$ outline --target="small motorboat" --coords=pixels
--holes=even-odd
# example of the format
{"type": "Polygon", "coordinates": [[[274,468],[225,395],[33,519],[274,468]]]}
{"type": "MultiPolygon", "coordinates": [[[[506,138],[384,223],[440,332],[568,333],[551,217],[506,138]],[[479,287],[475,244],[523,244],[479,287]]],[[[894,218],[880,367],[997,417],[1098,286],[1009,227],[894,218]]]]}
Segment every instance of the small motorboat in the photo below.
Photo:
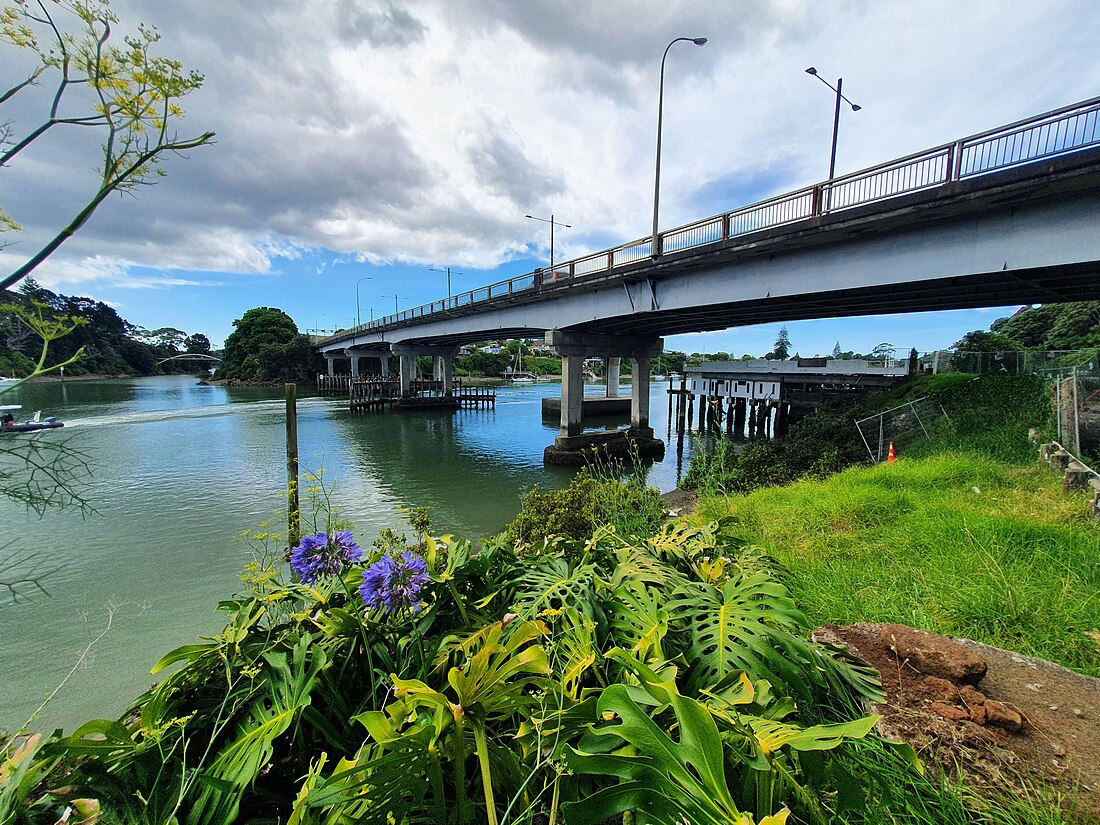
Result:
{"type": "Polygon", "coordinates": [[[30,419],[18,423],[12,413],[17,410],[21,409],[21,405],[0,405],[0,434],[6,434],[32,432],[42,430],[59,428],[64,426],[63,422],[59,421],[54,417],[41,418],[41,411],[37,411],[30,419]]]}

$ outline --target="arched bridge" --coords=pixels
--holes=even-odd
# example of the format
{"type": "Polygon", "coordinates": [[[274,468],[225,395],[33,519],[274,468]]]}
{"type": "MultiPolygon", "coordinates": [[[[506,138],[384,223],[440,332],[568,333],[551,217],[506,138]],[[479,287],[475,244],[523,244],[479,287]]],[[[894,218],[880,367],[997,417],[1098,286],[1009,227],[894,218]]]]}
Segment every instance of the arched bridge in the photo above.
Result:
{"type": "MultiPolygon", "coordinates": [[[[1100,97],[1066,107],[661,233],[655,250],[649,237],[392,315],[327,338],[317,348],[329,358],[350,356],[355,373],[358,359],[391,352],[406,355],[438,353],[446,362],[456,345],[483,339],[545,336],[564,354],[565,397],[572,395],[572,356],[623,356],[645,361],[661,349],[659,336],[768,322],[1031,303],[1100,299],[1100,97]]],[[[570,403],[562,403],[563,434],[580,434],[579,410],[573,422],[570,403]]],[[[644,411],[636,409],[635,426],[646,428],[644,411]]]]}

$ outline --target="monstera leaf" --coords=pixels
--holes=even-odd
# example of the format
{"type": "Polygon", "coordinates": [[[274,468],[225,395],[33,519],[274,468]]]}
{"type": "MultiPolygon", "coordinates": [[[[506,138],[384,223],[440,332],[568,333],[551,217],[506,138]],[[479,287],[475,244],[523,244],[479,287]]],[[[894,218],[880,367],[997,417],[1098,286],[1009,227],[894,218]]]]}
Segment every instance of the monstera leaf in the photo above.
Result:
{"type": "Polygon", "coordinates": [[[596,567],[588,562],[579,562],[572,565],[565,559],[549,557],[523,568],[515,583],[516,595],[514,610],[522,616],[532,618],[543,610],[556,610],[571,608],[598,622],[602,619],[596,597],[596,567]]]}
{"type": "MultiPolygon", "coordinates": [[[[660,675],[617,650],[608,653],[635,672],[659,710],[666,709],[675,715],[676,741],[634,700],[625,684],[614,684],[603,691],[597,703],[597,714],[612,722],[592,728],[591,735],[623,742],[615,751],[607,753],[586,752],[569,747],[564,750],[564,762],[573,772],[619,778],[619,782],[579,802],[563,805],[567,825],[594,825],[628,811],[635,811],[638,825],[660,825],[685,821],[697,825],[754,825],[752,816],[739,810],[727,781],[723,742],[711,714],[703,704],[678,693],[672,668],[660,675]]],[[[763,818],[759,825],[779,825],[787,820],[787,810],[763,818]]]]}
{"type": "Polygon", "coordinates": [[[609,609],[612,635],[617,645],[628,650],[635,657],[644,661],[666,658],[661,645],[668,632],[669,615],[656,592],[640,582],[629,581],[615,589],[609,609]]]}
{"type": "Polygon", "coordinates": [[[671,617],[688,632],[690,641],[686,656],[693,668],[688,686],[694,690],[711,687],[733,673],[745,670],[753,680],[765,679],[781,690],[809,698],[812,685],[820,681],[815,664],[816,655],[810,643],[798,635],[807,629],[807,622],[784,586],[765,573],[759,573],[743,579],[729,579],[720,588],[704,583],[692,583],[677,589],[668,607],[671,617]]]}

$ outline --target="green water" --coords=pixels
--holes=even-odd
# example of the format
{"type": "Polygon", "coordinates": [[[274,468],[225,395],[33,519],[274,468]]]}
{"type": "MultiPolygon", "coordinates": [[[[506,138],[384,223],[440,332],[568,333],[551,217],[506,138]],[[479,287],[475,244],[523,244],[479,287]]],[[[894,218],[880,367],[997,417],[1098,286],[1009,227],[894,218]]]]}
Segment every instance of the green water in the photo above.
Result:
{"type": "MultiPolygon", "coordinates": [[[[33,553],[44,569],[58,568],[46,581],[49,597],[29,593],[14,603],[0,590],[0,730],[19,727],[77,663],[83,649],[110,623],[110,629],[32,726],[37,729],[68,728],[90,718],[115,716],[152,681],[148,669],[165,651],[221,629],[215,603],[237,591],[239,570],[252,557],[239,534],[269,520],[279,530],[280,490],[285,488],[284,405],[281,390],[239,389],[200,385],[195,378],[175,376],[128,380],[31,384],[1,395],[3,402],[58,416],[67,426],[35,437],[67,441],[92,457],[93,477],[83,490],[97,512],[84,518],[74,511],[51,511],[41,518],[0,497],[0,560],[15,550],[33,553]]],[[[535,484],[551,488],[566,484],[572,472],[542,466],[542,451],[558,431],[540,420],[541,397],[560,394],[560,384],[537,384],[499,389],[496,409],[429,413],[352,415],[340,399],[299,398],[299,443],[302,468],[322,469],[340,515],[353,522],[359,543],[368,545],[381,529],[401,525],[401,506],[429,506],[435,530],[474,538],[498,531],[517,513],[523,492],[535,484]]],[[[674,440],[663,461],[650,468],[650,482],[666,491],[676,485],[678,459],[674,440]]],[[[656,383],[652,395],[653,427],[663,436],[667,425],[665,384],[656,383]]],[[[0,582],[21,572],[0,570],[0,582]]]]}

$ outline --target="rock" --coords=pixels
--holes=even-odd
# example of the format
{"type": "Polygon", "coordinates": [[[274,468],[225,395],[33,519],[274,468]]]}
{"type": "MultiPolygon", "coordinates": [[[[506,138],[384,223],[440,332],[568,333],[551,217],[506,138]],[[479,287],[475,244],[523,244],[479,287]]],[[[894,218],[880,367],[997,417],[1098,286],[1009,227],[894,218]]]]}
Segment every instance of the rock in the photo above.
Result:
{"type": "Polygon", "coordinates": [[[984,659],[971,649],[947,638],[902,625],[890,624],[881,626],[880,632],[883,643],[890,647],[900,660],[905,660],[920,672],[958,683],[975,684],[983,678],[987,670],[987,665],[984,659]]]}
{"type": "Polygon", "coordinates": [[[986,709],[984,705],[974,705],[969,707],[970,719],[978,725],[987,725],[988,717],[986,709]]]}
{"type": "Polygon", "coordinates": [[[1010,731],[1017,732],[1023,729],[1023,718],[1018,711],[1003,703],[993,700],[987,700],[984,706],[988,725],[996,726],[1010,731]]]}
{"type": "Polygon", "coordinates": [[[971,707],[984,705],[986,701],[986,696],[971,685],[963,685],[959,691],[960,699],[967,705],[971,707]]]}
{"type": "Polygon", "coordinates": [[[964,710],[953,705],[942,702],[933,702],[930,706],[931,710],[942,717],[951,721],[964,721],[969,719],[970,715],[964,710]]]}
{"type": "Polygon", "coordinates": [[[953,683],[945,679],[934,676],[926,676],[922,683],[939,699],[949,702],[956,702],[959,698],[960,692],[957,686],[953,683]]]}

